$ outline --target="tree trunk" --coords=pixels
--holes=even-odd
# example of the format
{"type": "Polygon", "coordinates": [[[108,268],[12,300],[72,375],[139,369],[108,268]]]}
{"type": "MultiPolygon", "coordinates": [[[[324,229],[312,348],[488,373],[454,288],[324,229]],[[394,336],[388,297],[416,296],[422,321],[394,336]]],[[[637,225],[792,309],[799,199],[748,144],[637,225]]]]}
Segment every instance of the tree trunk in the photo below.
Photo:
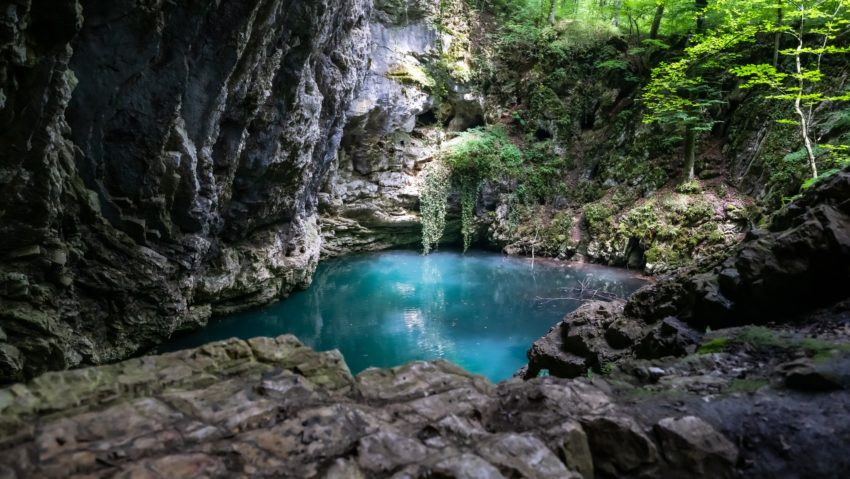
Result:
{"type": "Polygon", "coordinates": [[[795,57],[797,74],[801,76],[799,79],[799,90],[794,104],[795,110],[800,120],[800,127],[813,178],[817,178],[818,174],[816,158],[814,151],[814,147],[809,134],[809,119],[802,109],[802,97],[804,94],[804,81],[802,77],[802,61],[801,59],[803,47],[803,38],[801,34],[797,47],[795,57]]]}
{"type": "Polygon", "coordinates": [[[612,16],[612,25],[615,27],[619,27],[619,18],[620,12],[622,5],[622,0],[615,0],[614,4],[614,8],[612,16]]]}
{"type": "Polygon", "coordinates": [[[706,26],[704,11],[708,5],[708,0],[695,0],[695,5],[697,12],[697,33],[701,34],[705,32],[706,26]]]}
{"type": "MultiPolygon", "coordinates": [[[[778,68],[780,46],[781,44],[781,37],[782,33],[778,30],[775,34],[774,43],[774,48],[773,67],[778,68]]],[[[783,10],[780,6],[777,10],[777,19],[776,26],[781,28],[783,21],[783,10]]]]}
{"type": "Polygon", "coordinates": [[[696,133],[691,125],[687,125],[685,132],[685,154],[684,152],[685,162],[683,172],[683,182],[692,181],[695,176],[696,137],[696,133]]]}
{"type": "Polygon", "coordinates": [[[550,0],[549,12],[548,17],[548,23],[550,26],[555,24],[556,16],[556,0],[550,0]]]}
{"type": "Polygon", "coordinates": [[[658,35],[664,11],[664,4],[658,4],[656,8],[655,16],[654,16],[649,36],[650,39],[656,39],[658,35]]]}

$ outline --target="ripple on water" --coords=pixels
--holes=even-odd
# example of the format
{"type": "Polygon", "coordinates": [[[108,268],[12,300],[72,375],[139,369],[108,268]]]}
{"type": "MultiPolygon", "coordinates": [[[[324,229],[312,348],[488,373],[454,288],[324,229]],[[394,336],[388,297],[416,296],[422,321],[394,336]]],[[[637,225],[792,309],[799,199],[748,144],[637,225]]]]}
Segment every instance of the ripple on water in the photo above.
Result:
{"type": "Polygon", "coordinates": [[[203,329],[174,339],[161,349],[167,351],[191,347],[231,337],[275,336],[288,333],[295,334],[306,344],[318,350],[340,349],[354,374],[370,367],[389,367],[420,359],[447,359],[496,381],[508,378],[526,362],[526,349],[566,314],[579,306],[578,301],[565,298],[564,288],[579,287],[579,282],[590,288],[626,296],[644,284],[645,280],[625,270],[550,261],[535,261],[486,252],[437,252],[425,257],[414,251],[391,251],[329,260],[321,264],[308,291],[294,293],[289,299],[260,309],[219,318],[203,329]]]}

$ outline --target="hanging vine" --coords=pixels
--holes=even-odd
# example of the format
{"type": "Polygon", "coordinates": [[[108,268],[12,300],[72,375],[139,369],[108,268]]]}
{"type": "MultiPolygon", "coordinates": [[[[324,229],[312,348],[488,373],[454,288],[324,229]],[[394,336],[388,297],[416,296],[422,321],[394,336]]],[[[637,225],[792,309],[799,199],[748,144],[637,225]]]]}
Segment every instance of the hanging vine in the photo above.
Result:
{"type": "Polygon", "coordinates": [[[467,131],[459,135],[446,145],[439,155],[438,159],[427,166],[424,175],[424,184],[421,196],[421,212],[423,228],[422,240],[425,254],[429,253],[442,237],[445,227],[445,219],[449,192],[453,188],[460,193],[461,219],[461,228],[465,252],[470,247],[475,234],[475,210],[480,190],[485,181],[505,176],[515,176],[522,162],[522,156],[518,149],[509,141],[504,130],[500,128],[481,128],[467,131]]]}
{"type": "Polygon", "coordinates": [[[445,230],[447,206],[450,187],[450,170],[443,165],[441,161],[437,160],[427,165],[424,171],[424,182],[420,197],[420,209],[422,228],[422,237],[423,253],[427,255],[432,249],[437,246],[445,230]]]}
{"type": "Polygon", "coordinates": [[[461,230],[463,238],[464,252],[468,250],[471,244],[474,233],[475,219],[475,206],[477,201],[478,193],[480,189],[480,184],[472,185],[461,185],[461,212],[462,226],[461,230]]]}

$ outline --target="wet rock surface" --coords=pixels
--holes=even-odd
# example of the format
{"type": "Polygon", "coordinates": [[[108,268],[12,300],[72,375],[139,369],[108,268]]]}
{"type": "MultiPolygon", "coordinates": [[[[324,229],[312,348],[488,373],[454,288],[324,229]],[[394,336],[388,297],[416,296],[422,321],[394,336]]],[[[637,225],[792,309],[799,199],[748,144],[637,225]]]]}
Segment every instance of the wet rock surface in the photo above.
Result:
{"type": "Polygon", "coordinates": [[[732,475],[734,447],[707,423],[685,418],[662,421],[665,434],[656,438],[651,424],[643,423],[616,404],[604,389],[587,383],[553,378],[492,384],[445,362],[415,363],[388,370],[370,369],[353,379],[338,353],[314,353],[289,335],[274,339],[232,340],[182,352],[136,359],[112,365],[44,375],[34,381],[0,390],[0,464],[5,477],[231,477],[235,475],[301,477],[527,477],[531,478],[670,477],[666,470],[680,465],[732,475]]]}

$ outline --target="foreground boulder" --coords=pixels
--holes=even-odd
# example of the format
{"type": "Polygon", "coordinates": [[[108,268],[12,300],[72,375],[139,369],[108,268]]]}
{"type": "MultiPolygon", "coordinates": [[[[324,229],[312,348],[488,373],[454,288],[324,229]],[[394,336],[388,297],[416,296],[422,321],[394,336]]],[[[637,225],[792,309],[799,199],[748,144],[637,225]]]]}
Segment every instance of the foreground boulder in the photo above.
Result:
{"type": "Polygon", "coordinates": [[[290,335],[273,339],[231,340],[181,352],[135,359],[112,365],[46,374],[27,384],[17,384],[0,391],[0,477],[226,477],[241,476],[326,477],[582,478],[601,477],[670,477],[668,473],[683,467],[729,476],[735,472],[734,450],[719,432],[703,421],[696,427],[666,427],[665,434],[655,435],[652,427],[617,405],[602,387],[553,378],[493,384],[446,362],[419,362],[392,369],[370,369],[354,378],[337,352],[315,353],[290,335]]]}

